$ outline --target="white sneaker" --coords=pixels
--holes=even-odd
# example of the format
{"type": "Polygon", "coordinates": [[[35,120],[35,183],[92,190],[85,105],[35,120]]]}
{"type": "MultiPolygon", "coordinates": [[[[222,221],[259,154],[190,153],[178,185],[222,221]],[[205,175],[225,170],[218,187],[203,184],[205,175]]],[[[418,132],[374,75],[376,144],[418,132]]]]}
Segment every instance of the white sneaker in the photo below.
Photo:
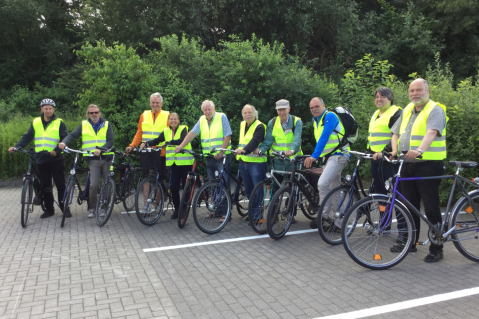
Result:
{"type": "Polygon", "coordinates": [[[90,210],[88,216],[88,218],[94,218],[95,216],[95,214],[93,210],[90,210]]]}
{"type": "Polygon", "coordinates": [[[149,207],[146,207],[146,206],[142,208],[140,212],[140,213],[145,214],[149,214],[150,212],[150,211],[149,207]]]}

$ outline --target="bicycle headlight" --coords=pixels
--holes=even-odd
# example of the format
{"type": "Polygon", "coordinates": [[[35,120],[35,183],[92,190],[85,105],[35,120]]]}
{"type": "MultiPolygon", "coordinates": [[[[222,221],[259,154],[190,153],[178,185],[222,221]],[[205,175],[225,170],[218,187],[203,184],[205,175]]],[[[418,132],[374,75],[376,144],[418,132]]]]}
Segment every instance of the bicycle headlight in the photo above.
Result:
{"type": "Polygon", "coordinates": [[[217,171],[215,171],[215,177],[218,178],[219,176],[219,172],[217,171]]]}
{"type": "Polygon", "coordinates": [[[386,180],[385,183],[385,189],[389,191],[391,187],[391,183],[390,180],[386,180]]]}
{"type": "Polygon", "coordinates": [[[270,172],[267,172],[266,174],[266,178],[270,179],[272,177],[270,172]]]}
{"type": "Polygon", "coordinates": [[[345,179],[347,182],[351,182],[351,177],[349,174],[345,176],[345,179]]]}

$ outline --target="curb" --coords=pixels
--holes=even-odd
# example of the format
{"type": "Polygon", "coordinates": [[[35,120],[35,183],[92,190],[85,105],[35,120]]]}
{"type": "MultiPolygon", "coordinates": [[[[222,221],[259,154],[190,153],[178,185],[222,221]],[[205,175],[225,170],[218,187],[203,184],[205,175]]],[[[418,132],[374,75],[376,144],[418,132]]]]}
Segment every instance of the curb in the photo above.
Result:
{"type": "Polygon", "coordinates": [[[21,179],[10,181],[0,181],[0,187],[6,187],[17,186],[21,186],[23,182],[23,178],[21,179]]]}

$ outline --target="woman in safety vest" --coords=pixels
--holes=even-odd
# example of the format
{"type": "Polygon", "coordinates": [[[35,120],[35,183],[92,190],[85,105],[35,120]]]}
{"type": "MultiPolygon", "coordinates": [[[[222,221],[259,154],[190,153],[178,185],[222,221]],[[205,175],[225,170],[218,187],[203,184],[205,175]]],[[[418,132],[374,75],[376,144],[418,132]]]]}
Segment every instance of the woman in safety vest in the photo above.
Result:
{"type": "Polygon", "coordinates": [[[83,121],[80,125],[59,144],[59,148],[62,150],[74,140],[82,136],[82,151],[93,152],[93,157],[89,154],[84,154],[84,158],[88,165],[90,170],[90,184],[88,204],[89,208],[89,218],[94,218],[96,213],[94,209],[96,206],[97,196],[99,189],[100,173],[104,182],[109,177],[111,161],[112,163],[113,153],[102,153],[97,147],[109,149],[113,146],[114,138],[112,127],[101,115],[101,111],[97,105],[91,103],[86,110],[87,120],[83,121]]]}
{"type": "Polygon", "coordinates": [[[370,120],[367,147],[369,153],[374,153],[373,159],[371,163],[371,173],[374,180],[374,193],[383,194],[387,193],[383,183],[397,172],[399,164],[392,164],[381,159],[383,151],[387,152],[394,156],[397,154],[397,141],[393,150],[392,143],[391,143],[393,136],[391,129],[396,122],[400,117],[403,109],[393,104],[394,94],[390,89],[385,87],[379,87],[375,93],[375,104],[377,109],[370,120]]]}
{"type": "MultiPolygon", "coordinates": [[[[161,143],[165,142],[166,148],[166,167],[171,167],[170,176],[170,189],[172,196],[175,211],[171,217],[172,220],[178,218],[178,213],[180,202],[180,198],[179,194],[181,181],[185,182],[187,177],[188,172],[192,170],[192,165],[194,161],[194,157],[188,153],[175,153],[174,148],[182,143],[188,132],[188,127],[184,125],[180,125],[180,119],[178,114],[173,112],[169,114],[168,120],[170,125],[161,132],[157,138],[151,140],[141,144],[141,148],[155,146],[161,143]]],[[[190,150],[193,148],[189,142],[183,149],[190,150]]]]}

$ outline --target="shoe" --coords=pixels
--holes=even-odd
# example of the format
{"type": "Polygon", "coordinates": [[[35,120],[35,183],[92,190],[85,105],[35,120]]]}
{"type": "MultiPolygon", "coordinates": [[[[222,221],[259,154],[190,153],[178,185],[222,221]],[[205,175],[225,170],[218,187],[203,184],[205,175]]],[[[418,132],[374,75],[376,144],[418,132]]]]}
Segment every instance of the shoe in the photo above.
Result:
{"type": "MultiPolygon", "coordinates": [[[[219,223],[223,223],[225,221],[226,217],[227,216],[221,216],[220,220],[219,218],[219,223]]],[[[228,222],[231,221],[232,218],[230,217],[228,220],[228,222]]]]}
{"type": "Polygon", "coordinates": [[[433,262],[437,262],[443,258],[443,251],[434,251],[436,252],[431,252],[425,257],[424,261],[427,262],[431,263],[433,262]]]}
{"type": "MultiPolygon", "coordinates": [[[[392,247],[391,246],[390,252],[397,253],[402,252],[404,249],[405,245],[402,243],[398,243],[400,244],[397,244],[392,247]]],[[[409,247],[409,252],[417,252],[417,248],[416,245],[413,245],[409,247]]]]}
{"type": "Polygon", "coordinates": [[[249,221],[250,220],[248,215],[245,219],[245,221],[249,221]]]}
{"type": "Polygon", "coordinates": [[[72,216],[70,209],[68,208],[66,212],[64,212],[66,218],[71,218],[72,216]]]}
{"type": "Polygon", "coordinates": [[[315,219],[311,221],[309,225],[310,228],[313,229],[318,229],[318,226],[317,219],[315,219]]]}
{"type": "Polygon", "coordinates": [[[95,212],[94,214],[93,210],[90,210],[88,216],[88,218],[94,218],[95,216],[95,212]]]}
{"type": "Polygon", "coordinates": [[[144,206],[140,211],[140,213],[145,214],[149,214],[150,212],[150,210],[148,206],[144,206]]]}
{"type": "Polygon", "coordinates": [[[296,222],[295,218],[293,217],[292,221],[291,219],[291,224],[295,224],[296,222]]]}
{"type": "Polygon", "coordinates": [[[46,218],[53,216],[54,216],[54,212],[52,211],[47,211],[45,212],[39,217],[43,219],[46,218]]]}
{"type": "Polygon", "coordinates": [[[99,217],[100,216],[101,217],[105,217],[106,213],[105,215],[105,210],[103,209],[101,209],[99,217]]]}
{"type": "Polygon", "coordinates": [[[172,214],[171,219],[177,219],[178,217],[178,212],[176,211],[172,214]]]}

